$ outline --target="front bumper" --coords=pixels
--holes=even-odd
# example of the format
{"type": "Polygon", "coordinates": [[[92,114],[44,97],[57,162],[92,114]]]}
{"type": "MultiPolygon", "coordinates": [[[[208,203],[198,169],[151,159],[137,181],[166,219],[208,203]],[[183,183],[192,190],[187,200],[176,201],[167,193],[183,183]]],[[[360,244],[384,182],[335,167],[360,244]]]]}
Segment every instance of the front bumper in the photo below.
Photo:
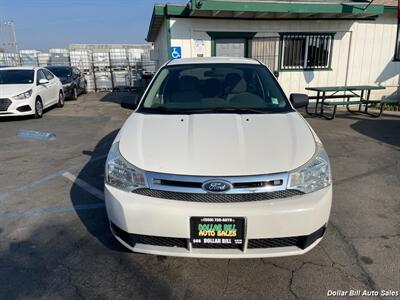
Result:
{"type": "Polygon", "coordinates": [[[31,115],[35,113],[34,108],[35,103],[34,98],[35,97],[31,97],[23,100],[16,100],[9,98],[4,98],[0,99],[1,103],[0,104],[0,117],[21,116],[27,115],[31,115]]]}
{"type": "Polygon", "coordinates": [[[330,213],[332,194],[331,186],[319,191],[289,198],[247,202],[231,203],[204,203],[170,200],[151,197],[125,192],[106,185],[105,190],[106,207],[113,233],[120,242],[132,251],[160,255],[219,258],[272,257],[304,254],[313,248],[322,238],[330,213]],[[211,217],[244,217],[246,221],[245,243],[243,249],[215,249],[193,248],[190,242],[190,220],[192,216],[211,217]],[[166,242],[156,242],[161,240],[166,242]]]}
{"type": "Polygon", "coordinates": [[[63,89],[65,97],[66,98],[71,98],[73,95],[73,85],[63,85],[63,89]]]}

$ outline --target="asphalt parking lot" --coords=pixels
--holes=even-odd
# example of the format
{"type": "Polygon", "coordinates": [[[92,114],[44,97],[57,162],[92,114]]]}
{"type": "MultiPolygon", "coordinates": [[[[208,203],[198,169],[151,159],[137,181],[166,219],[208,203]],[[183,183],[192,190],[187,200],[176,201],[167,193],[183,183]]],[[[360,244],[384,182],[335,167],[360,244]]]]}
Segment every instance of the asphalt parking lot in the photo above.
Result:
{"type": "Polygon", "coordinates": [[[171,258],[129,253],[115,240],[109,231],[102,194],[105,156],[114,138],[130,111],[119,106],[119,99],[132,95],[99,93],[82,95],[77,102],[68,101],[63,109],[51,108],[40,121],[26,118],[0,121],[0,299],[42,298],[47,299],[96,298],[100,299],[147,298],[201,298],[324,299],[329,290],[400,290],[400,116],[386,116],[379,119],[343,114],[332,121],[308,119],[324,143],[332,163],[334,182],[333,204],[330,222],[326,236],[318,246],[304,256],[272,259],[250,259],[226,260],[171,258]],[[56,132],[56,141],[37,141],[21,139],[15,135],[20,128],[56,132]]]}

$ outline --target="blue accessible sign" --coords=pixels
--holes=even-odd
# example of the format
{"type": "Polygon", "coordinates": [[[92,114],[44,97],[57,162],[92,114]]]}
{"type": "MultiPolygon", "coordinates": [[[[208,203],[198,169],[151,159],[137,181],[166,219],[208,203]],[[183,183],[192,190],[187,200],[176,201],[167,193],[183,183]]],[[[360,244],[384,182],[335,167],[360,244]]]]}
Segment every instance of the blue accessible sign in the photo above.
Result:
{"type": "Polygon", "coordinates": [[[182,56],[182,51],[181,47],[176,47],[172,46],[171,49],[171,58],[174,59],[180,59],[182,56]]]}

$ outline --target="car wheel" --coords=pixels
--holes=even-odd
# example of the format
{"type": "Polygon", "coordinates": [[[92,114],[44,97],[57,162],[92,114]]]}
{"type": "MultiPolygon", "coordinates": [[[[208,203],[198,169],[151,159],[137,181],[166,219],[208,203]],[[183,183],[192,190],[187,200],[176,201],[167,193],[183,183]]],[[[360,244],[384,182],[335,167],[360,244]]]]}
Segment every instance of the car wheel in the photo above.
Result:
{"type": "Polygon", "coordinates": [[[78,98],[78,91],[76,87],[74,87],[73,90],[72,94],[72,98],[70,99],[74,100],[77,100],[78,98]]]}
{"type": "Polygon", "coordinates": [[[64,106],[64,96],[62,92],[60,90],[59,95],[59,99],[57,104],[57,108],[58,107],[60,108],[64,106]]]}
{"type": "Polygon", "coordinates": [[[35,113],[34,118],[37,119],[42,118],[43,114],[43,105],[40,99],[36,99],[35,104],[35,113]]]}

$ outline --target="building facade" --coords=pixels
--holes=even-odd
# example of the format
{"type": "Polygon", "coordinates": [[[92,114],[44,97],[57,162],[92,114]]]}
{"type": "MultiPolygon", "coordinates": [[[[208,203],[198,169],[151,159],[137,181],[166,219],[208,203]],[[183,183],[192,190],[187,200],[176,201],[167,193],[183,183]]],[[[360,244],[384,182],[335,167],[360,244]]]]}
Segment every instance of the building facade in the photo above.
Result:
{"type": "Polygon", "coordinates": [[[399,93],[400,73],[399,26],[397,15],[397,0],[376,0],[372,2],[364,2],[304,1],[300,2],[262,1],[193,0],[186,5],[155,5],[147,39],[155,44],[153,58],[158,66],[173,58],[221,56],[251,57],[260,60],[278,75],[278,79],[287,93],[305,92],[305,87],[316,86],[357,85],[375,84],[386,86],[385,90],[376,92],[373,97],[393,96],[399,93]]]}

